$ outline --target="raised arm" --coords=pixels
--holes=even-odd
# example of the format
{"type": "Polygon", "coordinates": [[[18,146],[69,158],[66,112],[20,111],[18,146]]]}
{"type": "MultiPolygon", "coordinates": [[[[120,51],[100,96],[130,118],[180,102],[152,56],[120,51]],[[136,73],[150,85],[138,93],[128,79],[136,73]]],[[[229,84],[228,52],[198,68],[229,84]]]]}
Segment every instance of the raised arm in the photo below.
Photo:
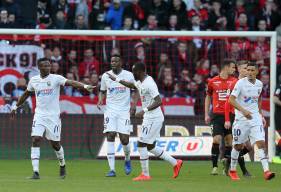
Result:
{"type": "Polygon", "coordinates": [[[17,108],[21,106],[31,94],[33,92],[26,90],[25,91],[22,96],[20,96],[18,100],[16,105],[12,107],[11,116],[13,118],[14,118],[17,108]]]}
{"type": "Polygon", "coordinates": [[[136,89],[132,92],[131,96],[132,104],[130,109],[130,113],[133,117],[135,115],[136,111],[137,101],[138,103],[139,97],[140,99],[139,93],[137,89],[136,89]]]}
{"type": "Polygon", "coordinates": [[[87,85],[77,81],[72,80],[68,80],[65,82],[65,86],[70,86],[80,89],[85,89],[90,92],[97,86],[87,85]]]}
{"type": "Polygon", "coordinates": [[[109,77],[111,79],[114,81],[118,82],[123,85],[131,89],[136,89],[135,85],[133,84],[135,83],[128,82],[117,78],[109,73],[106,73],[109,77]]]}
{"type": "Polygon", "coordinates": [[[145,108],[139,112],[137,114],[136,112],[136,117],[143,117],[143,116],[145,112],[153,110],[157,108],[162,105],[162,101],[159,95],[155,97],[153,103],[146,108],[145,108]]]}
{"type": "Polygon", "coordinates": [[[106,91],[102,90],[101,89],[98,96],[98,100],[97,107],[100,111],[101,109],[101,105],[103,105],[103,102],[106,95],[106,91]]]}

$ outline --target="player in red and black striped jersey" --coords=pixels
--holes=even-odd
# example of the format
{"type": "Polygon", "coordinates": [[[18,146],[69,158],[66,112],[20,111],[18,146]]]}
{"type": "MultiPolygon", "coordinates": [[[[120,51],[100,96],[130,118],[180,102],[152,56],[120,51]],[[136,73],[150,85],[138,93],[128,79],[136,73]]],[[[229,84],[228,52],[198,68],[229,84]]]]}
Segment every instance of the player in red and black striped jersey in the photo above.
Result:
{"type": "Polygon", "coordinates": [[[206,124],[212,123],[213,127],[213,142],[211,151],[212,155],[212,160],[213,168],[211,174],[216,176],[218,173],[217,169],[218,167],[218,159],[220,151],[219,147],[223,137],[224,138],[225,146],[225,151],[224,156],[230,163],[230,155],[232,147],[232,140],[231,129],[225,129],[224,125],[225,119],[224,121],[225,103],[230,94],[231,90],[231,85],[233,81],[236,81],[236,78],[232,76],[236,70],[235,65],[235,61],[226,59],[222,64],[220,74],[209,80],[207,87],[206,95],[205,100],[205,120],[206,124]],[[210,112],[211,98],[212,100],[212,120],[210,116],[210,112]]]}
{"type": "MultiPolygon", "coordinates": [[[[246,142],[244,147],[243,150],[241,150],[239,155],[238,162],[242,171],[244,176],[247,177],[251,177],[251,175],[248,171],[245,166],[244,158],[243,156],[253,149],[252,148],[250,142],[246,142]]],[[[231,129],[232,127],[233,122],[231,122],[230,115],[234,115],[234,107],[229,103],[229,99],[227,99],[227,101],[225,103],[225,120],[224,127],[227,129],[231,129]]],[[[235,85],[239,78],[240,79],[246,77],[247,73],[247,66],[249,62],[246,60],[242,60],[238,62],[237,63],[237,67],[239,75],[238,79],[232,82],[231,86],[231,90],[233,90],[235,85]]],[[[225,170],[228,171],[228,168],[225,170]]]]}

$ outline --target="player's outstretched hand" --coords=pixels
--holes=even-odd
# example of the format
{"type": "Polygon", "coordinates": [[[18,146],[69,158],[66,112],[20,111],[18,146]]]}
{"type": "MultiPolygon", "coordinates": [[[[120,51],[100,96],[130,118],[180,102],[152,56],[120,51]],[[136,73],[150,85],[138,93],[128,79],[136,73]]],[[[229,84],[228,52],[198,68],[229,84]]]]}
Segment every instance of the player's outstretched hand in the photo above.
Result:
{"type": "Polygon", "coordinates": [[[116,81],[116,77],[111,74],[107,72],[106,74],[108,75],[111,80],[116,81]]]}
{"type": "Polygon", "coordinates": [[[141,118],[142,118],[144,114],[144,111],[142,110],[134,115],[136,116],[134,117],[141,118]]]}
{"type": "Polygon", "coordinates": [[[84,85],[84,87],[88,92],[92,92],[93,90],[96,86],[88,85],[84,85]]]}
{"type": "Polygon", "coordinates": [[[250,111],[244,110],[242,112],[244,116],[248,119],[252,119],[252,116],[250,111]]]}
{"type": "Polygon", "coordinates": [[[231,122],[229,121],[225,121],[224,125],[225,129],[230,129],[231,127],[231,122]]]}
{"type": "Polygon", "coordinates": [[[209,115],[205,115],[205,122],[208,126],[209,123],[210,125],[211,119],[209,115]]]}

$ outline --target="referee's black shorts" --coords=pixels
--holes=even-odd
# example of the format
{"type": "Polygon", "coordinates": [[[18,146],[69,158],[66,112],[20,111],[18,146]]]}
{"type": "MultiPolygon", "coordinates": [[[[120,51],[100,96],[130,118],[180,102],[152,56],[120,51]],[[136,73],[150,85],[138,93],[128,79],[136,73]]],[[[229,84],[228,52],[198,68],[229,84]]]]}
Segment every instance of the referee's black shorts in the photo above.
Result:
{"type": "MultiPolygon", "coordinates": [[[[213,126],[212,132],[212,136],[220,135],[224,137],[230,134],[232,134],[232,129],[225,129],[224,124],[225,123],[225,119],[224,114],[213,114],[212,116],[212,120],[211,122],[213,126]]],[[[234,114],[230,113],[230,120],[232,126],[234,119],[234,114]]]]}

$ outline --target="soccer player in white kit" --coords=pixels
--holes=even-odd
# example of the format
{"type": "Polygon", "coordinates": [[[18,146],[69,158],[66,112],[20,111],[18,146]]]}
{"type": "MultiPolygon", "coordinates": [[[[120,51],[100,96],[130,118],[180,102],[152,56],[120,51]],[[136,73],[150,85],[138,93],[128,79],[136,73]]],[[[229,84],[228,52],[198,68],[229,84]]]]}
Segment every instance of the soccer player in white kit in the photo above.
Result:
{"type": "Polygon", "coordinates": [[[59,161],[60,169],[60,176],[63,180],[66,175],[64,152],[63,148],[60,143],[61,135],[61,124],[59,102],[60,90],[60,86],[72,86],[79,89],[85,89],[89,91],[92,91],[94,87],[89,85],[84,84],[76,81],[68,80],[62,76],[54,74],[50,74],[51,66],[49,59],[45,58],[41,58],[37,62],[40,74],[31,78],[28,84],[27,88],[24,93],[19,99],[17,103],[13,108],[11,112],[12,117],[14,117],[16,113],[17,108],[19,108],[32,93],[35,92],[36,101],[36,105],[34,117],[32,125],[32,131],[31,135],[32,137],[31,158],[33,169],[33,175],[29,179],[40,179],[39,172],[40,147],[40,143],[42,139],[44,133],[47,140],[49,140],[52,146],[59,161]]]}
{"type": "MultiPolygon", "coordinates": [[[[129,82],[134,82],[134,77],[132,73],[126,70],[122,69],[122,63],[121,58],[119,54],[115,54],[111,56],[111,68],[113,69],[107,72],[102,75],[100,91],[99,95],[98,108],[102,105],[105,97],[106,97],[106,108],[104,114],[104,131],[102,131],[106,134],[107,142],[107,157],[110,170],[109,171],[106,176],[109,177],[116,177],[115,166],[115,139],[117,132],[122,144],[125,156],[125,160],[124,169],[126,175],[131,174],[130,148],[129,138],[132,127],[130,121],[130,113],[131,94],[131,90],[123,85],[117,82],[111,80],[107,74],[114,75],[125,80],[129,82]]],[[[132,112],[135,113],[135,103],[131,109],[132,112]]],[[[132,94],[133,101],[134,103],[136,98],[133,92],[132,94]]]]}
{"type": "Polygon", "coordinates": [[[265,136],[264,127],[266,123],[264,118],[262,117],[261,106],[261,93],[263,85],[261,81],[256,78],[258,71],[258,66],[253,61],[247,65],[247,77],[238,80],[233,90],[229,99],[230,104],[235,107],[235,120],[233,126],[232,132],[233,136],[233,148],[231,154],[231,163],[230,168],[229,175],[232,180],[238,180],[240,179],[236,171],[236,167],[239,154],[242,149],[245,142],[250,139],[251,144],[256,144],[258,148],[257,152],[261,162],[264,172],[264,178],[267,180],[274,178],[275,174],[269,170],[268,158],[266,153],[265,136]]]}
{"type": "Polygon", "coordinates": [[[132,83],[126,81],[121,78],[112,75],[108,73],[108,75],[111,79],[124,85],[132,89],[137,89],[139,93],[141,98],[142,106],[143,110],[135,114],[136,117],[143,117],[142,126],[140,136],[138,140],[138,150],[140,154],[140,160],[141,164],[142,172],[139,176],[133,179],[135,181],[142,181],[151,180],[151,177],[149,173],[149,158],[148,151],[158,157],[167,161],[174,167],[174,171],[173,178],[176,178],[179,174],[180,170],[182,166],[182,160],[177,160],[171,156],[166,152],[162,149],[156,145],[156,141],[160,136],[160,131],[163,125],[164,121],[164,116],[160,107],[162,104],[161,98],[160,98],[157,86],[155,82],[152,77],[146,74],[145,65],[142,63],[136,63],[133,67],[133,72],[136,82],[132,83]]]}

